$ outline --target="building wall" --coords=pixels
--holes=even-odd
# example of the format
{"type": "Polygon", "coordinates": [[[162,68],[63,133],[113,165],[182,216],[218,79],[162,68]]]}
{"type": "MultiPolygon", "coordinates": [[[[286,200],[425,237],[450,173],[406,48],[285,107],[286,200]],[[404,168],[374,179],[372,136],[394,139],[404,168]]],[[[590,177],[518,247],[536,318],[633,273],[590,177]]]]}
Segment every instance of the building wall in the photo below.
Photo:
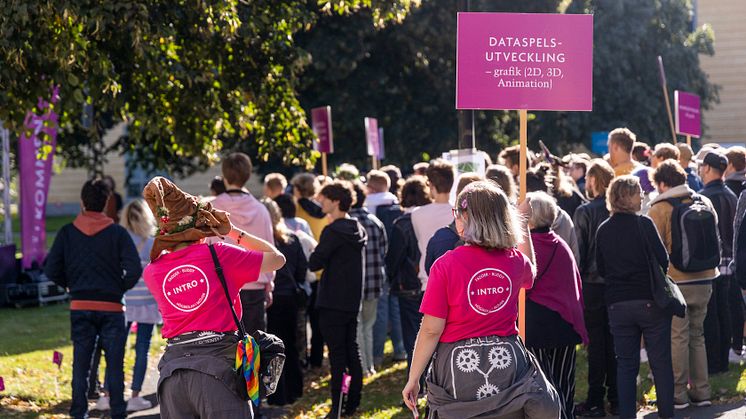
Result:
{"type": "MultiPolygon", "coordinates": [[[[86,169],[74,169],[66,168],[57,173],[53,174],[48,197],[47,213],[50,215],[75,214],[80,210],[80,191],[88,176],[86,169]]],[[[183,190],[194,195],[209,196],[209,184],[214,177],[221,175],[220,166],[216,165],[201,173],[197,173],[184,179],[173,179],[176,184],[183,190]]],[[[112,153],[107,156],[108,161],[104,169],[105,173],[113,177],[117,185],[116,190],[122,195],[126,202],[139,197],[139,195],[127,195],[125,186],[126,172],[124,156],[120,156],[116,153],[112,153]]],[[[104,143],[111,144],[119,136],[124,128],[124,124],[120,124],[107,133],[104,139],[104,143]]],[[[247,186],[256,197],[261,195],[261,182],[259,176],[254,175],[250,180],[247,186]]]]}
{"type": "Polygon", "coordinates": [[[704,70],[710,77],[711,81],[721,86],[720,97],[722,102],[704,113],[704,119],[708,127],[704,140],[706,142],[731,143],[746,143],[746,0],[697,0],[697,17],[698,25],[707,24],[713,28],[715,35],[715,53],[713,57],[701,56],[701,63],[704,70]]]}

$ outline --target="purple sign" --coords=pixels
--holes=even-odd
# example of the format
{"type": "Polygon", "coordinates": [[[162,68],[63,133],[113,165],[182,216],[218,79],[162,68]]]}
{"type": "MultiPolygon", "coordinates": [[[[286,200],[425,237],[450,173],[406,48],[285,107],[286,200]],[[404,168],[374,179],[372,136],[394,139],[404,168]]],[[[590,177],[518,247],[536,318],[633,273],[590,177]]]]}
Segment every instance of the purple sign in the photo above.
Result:
{"type": "Polygon", "coordinates": [[[51,361],[59,367],[57,368],[61,368],[63,358],[63,354],[62,353],[58,351],[54,351],[53,354],[53,361],[51,361]]]}
{"type": "Polygon", "coordinates": [[[312,123],[312,128],[317,138],[314,142],[314,150],[324,153],[333,153],[333,138],[332,131],[331,108],[330,106],[325,106],[311,109],[312,123]]]}
{"type": "Polygon", "coordinates": [[[458,13],[457,42],[456,109],[516,109],[541,110],[592,111],[593,59],[593,16],[577,14],[464,13],[458,13]]]}
{"type": "Polygon", "coordinates": [[[20,203],[21,232],[22,236],[22,268],[30,268],[35,261],[40,267],[46,255],[46,239],[45,220],[47,196],[51,179],[52,165],[56,141],[58,122],[58,116],[50,105],[57,103],[59,98],[56,86],[52,92],[52,96],[49,103],[39,98],[37,107],[39,114],[29,111],[24,121],[24,128],[20,136],[18,151],[20,192],[21,196],[20,203]]]}
{"type": "Polygon", "coordinates": [[[677,90],[674,93],[675,111],[675,125],[677,133],[694,137],[699,138],[701,134],[701,126],[700,99],[698,95],[677,90]]]}
{"type": "Polygon", "coordinates": [[[377,120],[376,118],[372,118],[366,117],[364,120],[365,126],[367,146],[367,154],[370,156],[375,156],[376,158],[380,158],[380,146],[378,134],[379,134],[377,120]]]}
{"type": "Polygon", "coordinates": [[[383,127],[378,129],[379,149],[379,159],[383,160],[385,157],[384,136],[384,131],[383,127]]]}

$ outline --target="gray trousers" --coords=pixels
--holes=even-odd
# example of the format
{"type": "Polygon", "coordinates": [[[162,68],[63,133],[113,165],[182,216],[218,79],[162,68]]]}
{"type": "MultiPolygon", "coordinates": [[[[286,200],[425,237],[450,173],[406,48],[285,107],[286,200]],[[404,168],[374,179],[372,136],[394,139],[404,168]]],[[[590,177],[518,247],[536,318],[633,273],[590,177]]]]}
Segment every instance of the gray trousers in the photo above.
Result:
{"type": "Polygon", "coordinates": [[[199,418],[204,419],[229,419],[250,418],[254,417],[250,401],[245,401],[238,398],[235,393],[230,390],[218,380],[211,376],[197,371],[185,369],[180,369],[173,372],[171,376],[164,380],[160,386],[159,392],[160,414],[163,419],[199,418]]]}

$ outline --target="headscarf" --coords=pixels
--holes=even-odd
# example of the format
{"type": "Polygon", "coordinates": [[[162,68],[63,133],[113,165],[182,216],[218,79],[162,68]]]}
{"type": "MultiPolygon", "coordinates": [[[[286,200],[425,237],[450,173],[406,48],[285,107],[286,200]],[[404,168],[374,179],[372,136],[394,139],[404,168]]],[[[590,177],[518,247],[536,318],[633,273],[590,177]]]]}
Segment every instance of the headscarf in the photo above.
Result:
{"type": "Polygon", "coordinates": [[[164,250],[171,250],[184,242],[194,242],[208,237],[228,234],[232,227],[227,212],[215,209],[209,202],[202,202],[199,198],[184,192],[168,179],[158,176],[150,180],[143,190],[143,196],[156,218],[158,225],[158,229],[150,255],[151,261],[156,259],[164,250]]]}

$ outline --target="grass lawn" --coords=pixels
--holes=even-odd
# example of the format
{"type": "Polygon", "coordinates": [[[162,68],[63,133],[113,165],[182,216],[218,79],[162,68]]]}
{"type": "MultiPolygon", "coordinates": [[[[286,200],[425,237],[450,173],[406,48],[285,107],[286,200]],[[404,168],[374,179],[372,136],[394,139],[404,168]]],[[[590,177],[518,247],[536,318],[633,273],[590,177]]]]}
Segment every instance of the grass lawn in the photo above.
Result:
{"type": "MultiPolygon", "coordinates": [[[[29,418],[63,418],[69,406],[72,356],[72,348],[69,338],[69,314],[66,303],[39,308],[18,309],[0,309],[0,375],[4,378],[6,389],[0,393],[0,417],[29,418]],[[62,352],[64,357],[61,370],[51,362],[54,350],[62,352]]],[[[374,376],[364,380],[363,396],[358,418],[410,418],[412,413],[401,407],[400,393],[406,381],[406,363],[391,361],[391,342],[386,345],[386,358],[383,369],[374,376]]],[[[324,417],[330,408],[328,369],[306,372],[304,397],[286,408],[286,417],[306,419],[324,417]]],[[[730,402],[743,399],[746,388],[746,365],[731,365],[731,371],[711,378],[714,402],[730,402]]],[[[576,380],[576,401],[583,401],[587,390],[586,379],[587,375],[585,351],[581,349],[578,353],[576,380]]],[[[643,407],[655,399],[655,395],[651,380],[647,376],[650,369],[643,363],[640,374],[642,378],[638,399],[643,407]]],[[[125,363],[126,382],[130,381],[134,355],[134,337],[128,341],[125,363]]],[[[165,343],[157,333],[151,347],[151,354],[159,356],[165,343]]]]}
{"type": "MultiPolygon", "coordinates": [[[[0,393],[0,417],[38,418],[66,417],[71,397],[72,352],[68,306],[66,303],[37,308],[15,309],[0,309],[0,374],[4,379],[6,390],[0,393]],[[61,368],[51,362],[54,350],[63,353],[63,360],[61,368]]],[[[125,357],[125,381],[130,383],[134,361],[134,334],[128,341],[125,357]]],[[[160,338],[160,333],[156,332],[151,345],[151,355],[159,356],[165,342],[160,338]]],[[[103,380],[103,365],[100,370],[100,379],[103,380]]]]}
{"type": "MultiPolygon", "coordinates": [[[[73,214],[69,216],[46,216],[46,237],[47,249],[51,248],[57,231],[63,226],[71,222],[76,218],[73,214]]],[[[14,243],[15,243],[18,255],[20,255],[21,249],[21,244],[20,221],[17,214],[13,214],[12,219],[12,227],[14,243]]],[[[0,223],[3,223],[4,217],[0,216],[0,223]]]]}

